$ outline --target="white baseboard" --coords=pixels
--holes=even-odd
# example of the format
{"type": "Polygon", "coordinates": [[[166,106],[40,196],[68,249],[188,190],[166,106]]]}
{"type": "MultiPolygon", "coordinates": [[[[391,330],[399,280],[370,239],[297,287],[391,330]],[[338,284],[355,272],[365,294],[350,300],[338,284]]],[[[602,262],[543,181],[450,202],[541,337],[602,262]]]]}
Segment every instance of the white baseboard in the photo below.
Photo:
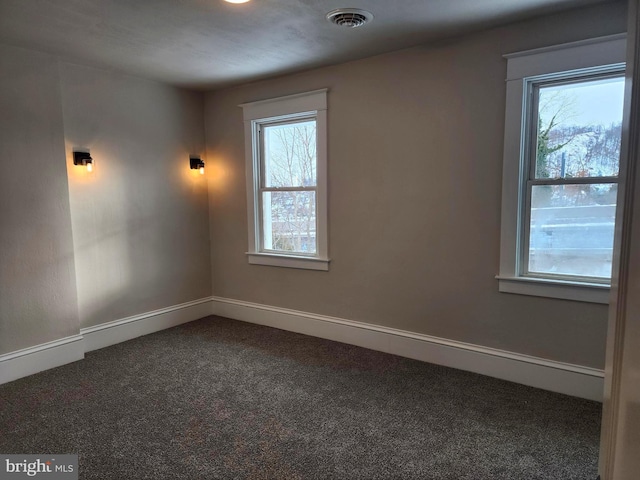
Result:
{"type": "Polygon", "coordinates": [[[601,370],[426,335],[366,323],[218,297],[209,297],[157,310],[80,330],[80,334],[0,356],[0,385],[45,370],[83,359],[85,353],[205,317],[212,314],[327,339],[507,380],[539,388],[602,402],[604,374],[601,370]]]}
{"type": "Polygon", "coordinates": [[[129,340],[205,317],[211,315],[211,297],[209,297],[137,315],[87,328],[80,329],[80,333],[84,337],[85,353],[129,340]]]}
{"type": "Polygon", "coordinates": [[[473,372],[555,392],[597,401],[603,401],[604,372],[600,370],[487,347],[481,346],[365,323],[218,297],[213,297],[213,314],[239,320],[332,340],[445,366],[473,372]]]}
{"type": "Polygon", "coordinates": [[[2,355],[0,355],[0,384],[7,383],[42,371],[60,366],[80,360],[84,359],[84,352],[83,339],[81,335],[75,335],[69,337],[27,348],[2,355]]]}
{"type": "Polygon", "coordinates": [[[13,352],[0,356],[0,385],[5,383],[52,368],[83,359],[84,353],[122,342],[205,317],[212,314],[211,297],[205,298],[133,316],[92,327],[80,329],[80,334],[13,352]]]}

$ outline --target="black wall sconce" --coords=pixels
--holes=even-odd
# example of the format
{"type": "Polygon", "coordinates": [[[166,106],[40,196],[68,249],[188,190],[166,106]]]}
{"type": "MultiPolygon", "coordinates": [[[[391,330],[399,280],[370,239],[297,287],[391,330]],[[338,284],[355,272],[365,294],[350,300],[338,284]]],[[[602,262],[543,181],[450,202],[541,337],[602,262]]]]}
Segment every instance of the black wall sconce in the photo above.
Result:
{"type": "Polygon", "coordinates": [[[204,171],[205,165],[204,161],[199,158],[201,157],[190,157],[190,168],[193,169],[197,169],[201,175],[204,175],[204,171]]]}
{"type": "Polygon", "coordinates": [[[73,157],[74,165],[86,166],[88,172],[92,172],[93,168],[93,160],[88,152],[81,152],[73,151],[73,157]]]}

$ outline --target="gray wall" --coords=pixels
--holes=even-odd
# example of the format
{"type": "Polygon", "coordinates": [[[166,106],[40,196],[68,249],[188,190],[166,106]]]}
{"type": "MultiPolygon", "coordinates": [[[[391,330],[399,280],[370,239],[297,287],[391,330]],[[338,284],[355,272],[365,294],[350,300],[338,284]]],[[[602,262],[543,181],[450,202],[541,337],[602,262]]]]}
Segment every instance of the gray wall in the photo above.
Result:
{"type": "Polygon", "coordinates": [[[67,178],[64,157],[63,127],[57,62],[49,56],[21,49],[0,46],[0,354],[76,334],[79,329],[67,178]]]}
{"type": "Polygon", "coordinates": [[[76,334],[82,328],[211,295],[207,180],[189,169],[188,156],[204,151],[203,95],[124,75],[59,62],[54,56],[0,45],[0,354],[76,334]],[[77,147],[88,148],[96,161],[93,175],[72,164],[72,150],[77,147]]]}
{"type": "Polygon", "coordinates": [[[214,295],[388,326],[593,367],[603,368],[607,314],[607,306],[499,293],[495,276],[498,270],[506,63],[501,55],[511,52],[626,31],[624,3],[614,3],[520,23],[448,41],[207,94],[205,112],[207,156],[217,174],[210,185],[211,247],[214,295]],[[247,225],[242,112],[237,104],[329,87],[329,226],[330,272],[318,272],[247,264],[247,225]]]}
{"type": "Polygon", "coordinates": [[[72,223],[77,277],[78,301],[81,328],[209,296],[211,292],[207,185],[206,178],[189,169],[189,154],[204,155],[203,95],[133,77],[76,65],[62,64],[61,71],[63,108],[72,223]],[[73,148],[88,148],[95,162],[94,173],[88,174],[83,168],[72,165],[73,148]]]}
{"type": "Polygon", "coordinates": [[[0,354],[72,335],[81,328],[210,295],[212,276],[216,295],[368,322],[595,367],[603,366],[606,306],[497,293],[495,277],[498,264],[505,63],[502,53],[625,31],[625,5],[617,3],[517,24],[449,41],[212,93],[206,96],[208,193],[203,179],[187,168],[187,156],[203,150],[202,96],[125,75],[58,62],[55,57],[22,49],[0,46],[0,354]],[[247,265],[247,235],[242,116],[238,103],[329,87],[330,272],[318,272],[247,265]],[[70,164],[73,148],[89,148],[97,164],[92,176],[70,164]]]}

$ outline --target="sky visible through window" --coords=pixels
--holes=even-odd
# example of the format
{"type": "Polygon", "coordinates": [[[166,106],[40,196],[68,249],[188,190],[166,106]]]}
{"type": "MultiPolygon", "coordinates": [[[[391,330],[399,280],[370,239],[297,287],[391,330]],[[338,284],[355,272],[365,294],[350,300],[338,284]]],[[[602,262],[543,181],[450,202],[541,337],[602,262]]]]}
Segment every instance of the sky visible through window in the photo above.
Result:
{"type": "Polygon", "coordinates": [[[616,176],[618,171],[624,86],[624,78],[616,77],[561,85],[542,86],[539,91],[536,178],[612,176],[616,176]]]}
{"type": "Polygon", "coordinates": [[[572,97],[574,102],[572,112],[574,120],[580,124],[607,124],[621,122],[622,116],[624,93],[624,78],[619,76],[614,78],[602,79],[583,83],[551,86],[544,89],[545,94],[552,95],[556,92],[566,92],[572,97]]]}
{"type": "Polygon", "coordinates": [[[268,125],[263,128],[264,155],[263,160],[265,188],[286,188],[286,191],[263,191],[262,203],[263,245],[266,250],[304,254],[316,254],[316,195],[314,189],[317,183],[316,134],[316,120],[307,120],[284,124],[268,125]]]}
{"type": "Polygon", "coordinates": [[[538,120],[535,150],[534,178],[544,183],[530,186],[531,209],[529,229],[528,272],[540,274],[610,279],[617,190],[617,181],[604,178],[599,181],[597,177],[618,177],[624,89],[624,77],[618,76],[598,79],[585,79],[572,83],[540,85],[537,106],[538,120]],[[566,184],[553,184],[552,179],[569,179],[566,184]],[[571,184],[573,178],[582,180],[571,184]],[[550,179],[550,184],[544,184],[545,179],[550,179]]]}

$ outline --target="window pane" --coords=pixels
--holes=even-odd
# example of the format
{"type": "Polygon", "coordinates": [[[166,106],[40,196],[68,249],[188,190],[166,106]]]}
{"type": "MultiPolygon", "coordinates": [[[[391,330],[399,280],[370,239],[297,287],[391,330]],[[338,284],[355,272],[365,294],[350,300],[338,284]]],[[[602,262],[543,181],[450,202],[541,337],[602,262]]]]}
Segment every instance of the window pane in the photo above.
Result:
{"type": "Polygon", "coordinates": [[[618,176],[624,89],[624,77],[614,77],[582,81],[573,83],[539,86],[537,142],[535,173],[535,178],[558,178],[612,176],[618,176]]]}
{"type": "Polygon", "coordinates": [[[316,254],[316,202],[315,191],[286,191],[284,192],[263,192],[263,249],[268,250],[309,254],[316,254]]]}
{"type": "Polygon", "coordinates": [[[316,186],[316,120],[307,121],[281,125],[266,126],[262,128],[264,141],[264,179],[266,187],[291,187],[316,186]]]}
{"type": "Polygon", "coordinates": [[[610,278],[611,271],[617,188],[617,184],[603,184],[576,185],[532,186],[529,257],[529,272],[535,273],[610,278]]]}

